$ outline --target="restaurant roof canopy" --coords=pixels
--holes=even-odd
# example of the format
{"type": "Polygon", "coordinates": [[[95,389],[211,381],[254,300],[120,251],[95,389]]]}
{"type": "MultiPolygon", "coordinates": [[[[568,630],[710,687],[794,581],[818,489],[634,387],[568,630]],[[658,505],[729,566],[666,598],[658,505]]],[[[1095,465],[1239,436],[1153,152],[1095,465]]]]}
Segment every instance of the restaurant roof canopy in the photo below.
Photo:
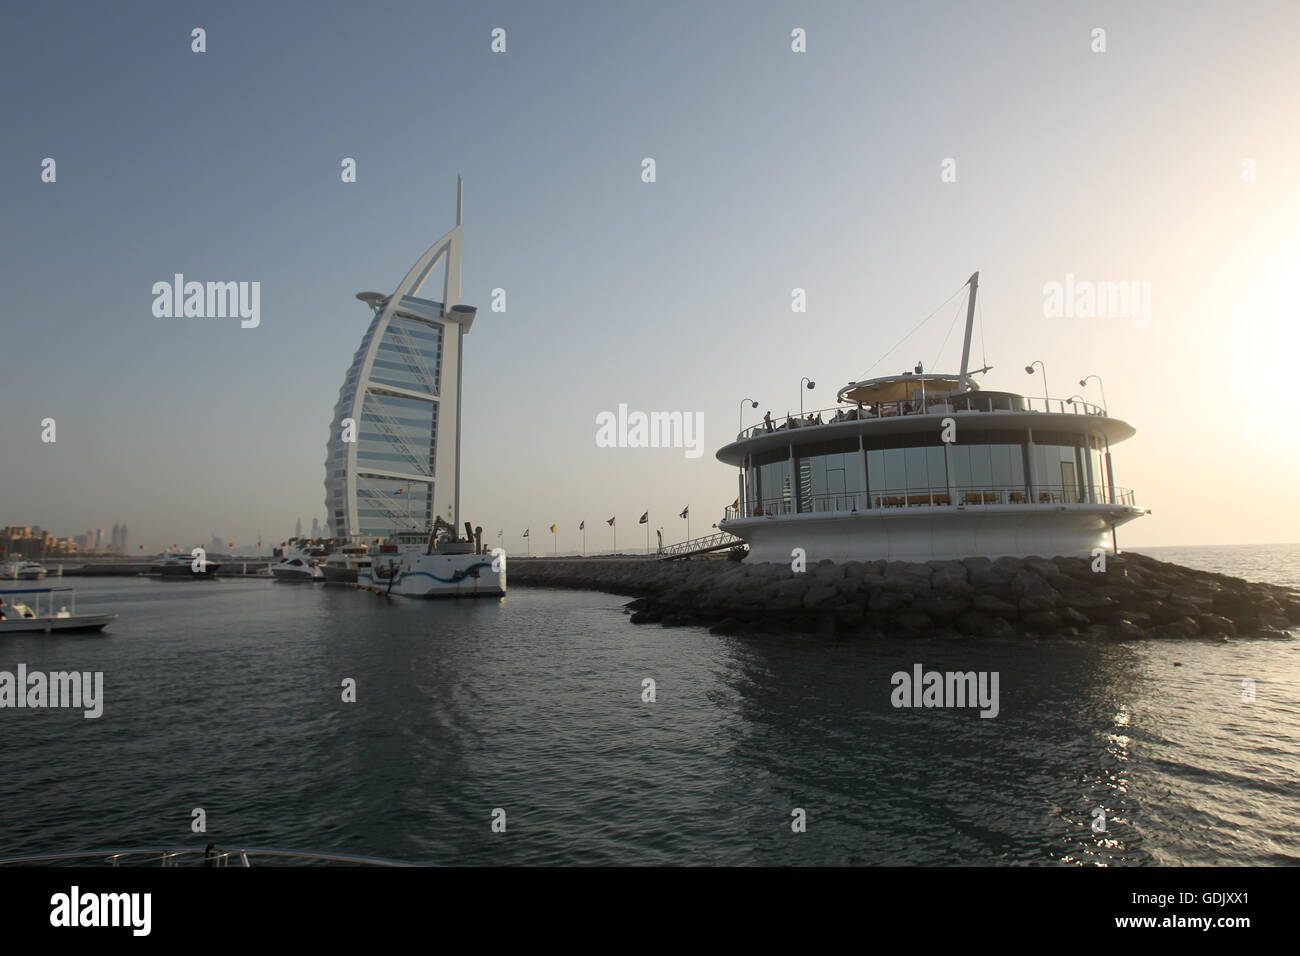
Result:
{"type": "MultiPolygon", "coordinates": [[[[953,374],[924,374],[904,373],[900,375],[887,376],[850,383],[839,390],[836,397],[838,401],[871,405],[890,402],[909,401],[924,388],[927,394],[939,395],[957,392],[960,376],[953,374]]],[[[966,385],[967,390],[975,390],[979,386],[968,377],[966,385]]]]}

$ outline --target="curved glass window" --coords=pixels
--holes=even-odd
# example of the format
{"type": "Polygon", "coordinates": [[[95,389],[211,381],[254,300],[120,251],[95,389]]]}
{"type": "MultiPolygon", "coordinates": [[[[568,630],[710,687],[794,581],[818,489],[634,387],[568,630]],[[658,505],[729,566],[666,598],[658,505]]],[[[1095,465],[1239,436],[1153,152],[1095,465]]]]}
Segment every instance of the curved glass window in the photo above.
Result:
{"type": "Polygon", "coordinates": [[[796,450],[800,456],[797,460],[799,497],[797,509],[801,512],[849,511],[866,506],[861,497],[864,490],[861,453],[856,439],[799,446],[796,450]]]}
{"type": "Polygon", "coordinates": [[[943,445],[918,446],[914,447],[873,449],[866,452],[868,480],[871,496],[871,507],[896,507],[947,503],[947,472],[943,445]]]}
{"type": "Polygon", "coordinates": [[[1083,436],[1064,433],[1036,432],[1033,451],[1035,483],[1039,503],[1078,503],[1088,500],[1087,467],[1084,456],[1083,436]]]}
{"type": "Polygon", "coordinates": [[[754,456],[754,467],[751,473],[755,476],[757,486],[749,489],[749,503],[753,514],[784,514],[793,511],[790,465],[787,449],[782,448],[754,456]]]}
{"type": "Polygon", "coordinates": [[[981,503],[1022,504],[1028,501],[1023,447],[1018,444],[967,444],[959,442],[952,447],[953,481],[959,495],[959,503],[981,503]]]}

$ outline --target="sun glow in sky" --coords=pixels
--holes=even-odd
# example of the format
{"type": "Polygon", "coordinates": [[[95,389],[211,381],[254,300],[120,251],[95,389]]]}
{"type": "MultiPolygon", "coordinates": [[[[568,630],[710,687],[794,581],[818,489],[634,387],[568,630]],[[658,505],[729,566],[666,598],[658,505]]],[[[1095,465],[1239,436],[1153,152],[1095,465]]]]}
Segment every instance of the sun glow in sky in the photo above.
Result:
{"type": "MultiPolygon", "coordinates": [[[[464,300],[481,308],[466,345],[462,514],[517,551],[529,526],[535,550],[581,547],[580,520],[591,548],[609,548],[605,519],[617,514],[620,545],[645,544],[635,519],[646,509],[669,541],[709,526],[736,495],[736,474],[712,453],[735,436],[745,396],[744,425],[798,409],[801,376],[817,380],[806,407],[823,408],[978,268],[987,387],[1041,395],[1042,377],[1022,367],[1043,360],[1054,397],[1101,398],[1092,374],[1102,376],[1110,411],[1138,428],[1115,452],[1116,481],[1154,512],[1126,527],[1124,545],[1300,541],[1295,367],[1300,358],[1300,74],[1293,63],[1300,4],[1165,3],[792,6],[774,3],[599,5],[320,4],[314,7],[83,5],[72,29],[63,9],[38,6],[8,15],[0,59],[15,94],[1,102],[4,314],[1,523],[38,524],[65,536],[126,520],[134,543],[283,540],[298,518],[324,517],[324,446],[340,383],[370,318],[356,291],[390,291],[413,261],[453,223],[456,174],[465,175],[464,300]],[[150,287],[178,271],[198,279],[262,282],[262,325],[154,318],[150,287]],[[597,447],[597,415],[629,409],[703,414],[705,453],[597,447]],[[1045,316],[1044,285],[1066,279],[1150,283],[1151,320],[1045,316]],[[208,28],[208,53],[190,53],[190,29],[208,28]],[[39,422],[57,418],[58,443],[41,445],[39,422]],[[507,29],[508,53],[490,53],[490,30],[507,29]],[[340,183],[342,158],[357,159],[358,182],[340,183]],[[57,183],[40,182],[40,161],[57,158],[57,183]],[[807,53],[790,52],[791,28],[807,30],[807,53]],[[494,288],[507,290],[507,312],[489,311],[494,288]],[[808,312],[791,312],[793,288],[806,289],[808,312]],[[656,159],[657,182],[641,182],[643,158],[656,159]],[[1106,52],[1090,49],[1097,26],[1107,29],[1106,52]],[[946,158],[955,159],[956,182],[940,179],[946,158]]],[[[953,315],[949,307],[871,372],[877,376],[932,363],[953,315]]],[[[955,370],[962,336],[956,327],[938,364],[955,370]]]]}

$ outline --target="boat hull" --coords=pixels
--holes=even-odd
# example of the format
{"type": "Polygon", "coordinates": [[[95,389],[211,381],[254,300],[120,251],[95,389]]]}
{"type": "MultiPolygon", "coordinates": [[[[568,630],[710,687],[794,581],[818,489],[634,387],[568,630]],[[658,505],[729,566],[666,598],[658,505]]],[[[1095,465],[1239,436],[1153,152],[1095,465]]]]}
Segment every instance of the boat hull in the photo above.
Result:
{"type": "Polygon", "coordinates": [[[377,557],[375,567],[359,569],[358,586],[380,593],[420,599],[447,598],[502,597],[506,592],[506,570],[494,571],[492,555],[460,554],[435,554],[428,555],[406,555],[387,564],[377,557]]]}
{"type": "Polygon", "coordinates": [[[173,565],[156,566],[149,571],[148,576],[172,580],[209,579],[216,579],[221,565],[217,562],[207,562],[203,571],[195,571],[189,563],[173,565]]]}
{"type": "Polygon", "coordinates": [[[320,575],[316,575],[300,570],[288,570],[277,568],[272,568],[272,572],[276,580],[280,582],[293,583],[304,583],[309,584],[325,579],[320,575]]]}
{"type": "Polygon", "coordinates": [[[358,580],[358,569],[332,566],[327,564],[320,568],[324,576],[324,583],[332,585],[355,585],[358,580]]]}
{"type": "Polygon", "coordinates": [[[87,632],[100,630],[116,618],[117,614],[79,614],[66,617],[42,618],[21,618],[0,620],[0,634],[8,633],[53,632],[87,632]]]}

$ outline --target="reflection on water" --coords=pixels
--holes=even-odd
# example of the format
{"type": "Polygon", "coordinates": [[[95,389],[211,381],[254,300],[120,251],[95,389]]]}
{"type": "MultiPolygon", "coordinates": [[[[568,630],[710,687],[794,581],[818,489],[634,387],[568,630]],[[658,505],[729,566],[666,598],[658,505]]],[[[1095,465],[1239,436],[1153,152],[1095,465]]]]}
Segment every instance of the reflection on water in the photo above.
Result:
{"type": "Polygon", "coordinates": [[[89,580],[77,584],[83,609],[110,607],[121,615],[107,637],[0,637],[0,668],[104,670],[106,715],[95,721],[70,712],[0,710],[0,829],[3,854],[157,843],[221,843],[323,849],[441,863],[1017,864],[1268,863],[1300,861],[1300,811],[1292,798],[1300,763],[1300,664],[1296,641],[1114,643],[905,640],[865,643],[802,637],[722,638],[700,630],[633,626],[608,594],[515,590],[503,601],[420,603],[268,581],[173,582],[89,580]],[[919,663],[928,670],[1000,672],[1000,714],[983,720],[975,709],[894,709],[890,675],[919,663]],[[191,810],[206,810],[208,834],[190,833],[191,810]],[[344,678],[356,679],[357,702],[341,701],[344,678]],[[506,810],[506,833],[490,830],[493,809],[506,810]],[[656,680],[656,703],[640,700],[645,677],[656,680]],[[794,808],[806,811],[807,832],[791,832],[794,808]],[[1255,680],[1255,701],[1242,700],[1246,679],[1255,680]]]}

